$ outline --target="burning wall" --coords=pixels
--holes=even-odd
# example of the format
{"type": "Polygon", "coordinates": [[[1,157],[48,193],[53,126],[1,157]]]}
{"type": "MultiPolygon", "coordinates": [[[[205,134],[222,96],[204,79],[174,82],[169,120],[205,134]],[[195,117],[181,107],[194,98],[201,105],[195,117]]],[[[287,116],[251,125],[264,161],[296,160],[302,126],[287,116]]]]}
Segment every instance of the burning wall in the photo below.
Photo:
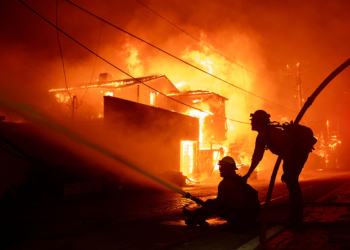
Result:
{"type": "MultiPolygon", "coordinates": [[[[198,119],[193,117],[188,116],[166,110],[145,105],[113,97],[104,97],[105,125],[111,135],[112,139],[114,134],[122,134],[125,139],[125,147],[130,154],[127,158],[132,158],[135,164],[142,168],[153,172],[160,173],[167,171],[180,171],[180,147],[181,141],[188,140],[197,141],[199,136],[199,126],[198,119]]],[[[118,151],[118,147],[124,146],[123,145],[113,146],[114,150],[118,151]]]]}
{"type": "MultiPolygon", "coordinates": [[[[80,97],[84,91],[83,97],[87,102],[96,104],[89,107],[87,119],[98,118],[103,118],[100,110],[104,105],[104,101],[101,101],[102,97],[107,96],[111,96],[118,97],[132,101],[127,103],[140,103],[155,106],[199,118],[199,137],[185,138],[174,144],[173,149],[176,156],[180,149],[181,160],[171,161],[178,167],[172,168],[185,173],[191,174],[195,173],[199,176],[205,173],[207,177],[210,175],[218,158],[223,156],[223,153],[218,154],[219,144],[226,140],[227,125],[225,115],[225,106],[226,98],[209,91],[195,91],[179,92],[169,80],[163,75],[160,76],[143,77],[136,80],[135,79],[102,82],[69,90],[72,94],[77,95],[80,91],[80,97]],[[159,93],[141,84],[137,80],[145,82],[145,84],[158,90],[164,94],[167,93],[170,98],[159,93]],[[100,115],[90,115],[94,111],[92,108],[100,112],[100,115]],[[191,106],[198,108],[206,112],[188,108],[191,106]],[[206,149],[205,153],[202,149],[206,149]],[[216,144],[213,149],[213,144],[216,144]]],[[[61,90],[51,90],[52,97],[53,101],[52,112],[56,112],[60,108],[66,111],[71,99],[68,92],[61,90]]],[[[78,107],[74,114],[75,120],[85,112],[81,107],[78,107]]],[[[124,115],[120,120],[122,124],[130,122],[124,115]]],[[[154,125],[157,121],[151,120],[150,124],[154,125]]],[[[174,126],[170,126],[169,130],[174,129],[174,126]]],[[[69,109],[73,112],[72,104],[69,109]]]]}

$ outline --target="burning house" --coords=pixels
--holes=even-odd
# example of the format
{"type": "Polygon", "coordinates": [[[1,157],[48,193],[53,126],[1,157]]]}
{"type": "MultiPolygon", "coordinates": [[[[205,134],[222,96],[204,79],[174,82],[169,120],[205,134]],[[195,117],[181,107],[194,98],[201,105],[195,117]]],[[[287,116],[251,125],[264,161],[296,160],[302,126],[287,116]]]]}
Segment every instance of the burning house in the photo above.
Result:
{"type": "Polygon", "coordinates": [[[112,76],[108,73],[104,73],[99,76],[98,82],[90,84],[85,84],[75,87],[70,88],[54,89],[50,90],[51,108],[55,113],[65,114],[67,111],[67,105],[71,107],[72,119],[79,121],[94,120],[101,118],[103,118],[104,105],[103,98],[105,96],[110,96],[120,98],[147,105],[156,106],[156,103],[161,99],[166,97],[159,94],[155,89],[165,94],[178,93],[179,91],[170,81],[167,77],[163,75],[121,80],[112,80],[112,76]],[[79,112],[73,112],[78,109],[79,109],[79,112]]]}
{"type": "Polygon", "coordinates": [[[222,157],[227,150],[222,144],[227,138],[227,127],[225,107],[225,103],[228,99],[210,91],[199,90],[197,91],[187,91],[179,93],[171,93],[170,96],[174,99],[179,101],[178,103],[174,102],[170,102],[168,105],[175,111],[193,116],[198,117],[200,122],[200,135],[197,141],[183,141],[181,145],[182,159],[181,168],[185,175],[190,175],[193,180],[200,181],[206,179],[217,165],[217,161],[222,157]],[[207,112],[202,112],[198,110],[190,109],[180,103],[183,103],[207,112]]]}
{"type": "Polygon", "coordinates": [[[110,74],[105,73],[100,75],[98,82],[67,89],[50,89],[51,107],[52,113],[66,114],[69,105],[72,119],[76,122],[89,121],[100,121],[108,131],[121,132],[128,135],[129,145],[134,145],[133,150],[137,148],[136,152],[143,152],[136,163],[151,171],[150,166],[141,163],[149,162],[153,159],[158,159],[151,164],[159,173],[163,172],[183,173],[189,180],[202,181],[211,175],[217,162],[227,151],[223,144],[226,139],[227,127],[225,109],[225,103],[228,99],[210,91],[201,90],[180,92],[165,75],[150,76],[135,79],[113,80],[110,74]]]}

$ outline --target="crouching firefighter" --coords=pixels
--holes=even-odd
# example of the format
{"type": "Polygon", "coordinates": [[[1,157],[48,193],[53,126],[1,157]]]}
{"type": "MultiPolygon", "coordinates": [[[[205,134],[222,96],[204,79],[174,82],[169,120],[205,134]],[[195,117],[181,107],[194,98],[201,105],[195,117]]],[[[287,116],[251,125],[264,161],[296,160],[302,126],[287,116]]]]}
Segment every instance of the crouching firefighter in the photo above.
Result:
{"type": "Polygon", "coordinates": [[[257,110],[255,113],[251,114],[251,129],[258,132],[258,135],[256,139],[255,147],[250,168],[247,174],[242,178],[248,179],[263,157],[265,149],[269,149],[274,154],[281,156],[283,160],[283,174],[281,180],[286,183],[289,191],[290,205],[290,214],[288,226],[292,228],[299,226],[303,218],[303,202],[302,193],[298,182],[299,176],[308,158],[309,153],[312,152],[313,146],[317,141],[313,134],[312,130],[309,128],[298,124],[294,131],[293,136],[290,136],[288,131],[293,123],[287,123],[280,125],[279,123],[270,121],[270,115],[263,110],[257,110]]]}
{"type": "Polygon", "coordinates": [[[260,203],[258,199],[257,191],[253,189],[250,185],[248,185],[244,179],[236,173],[237,168],[234,159],[228,155],[218,162],[220,175],[224,179],[219,183],[217,199],[210,199],[203,203],[201,208],[194,210],[188,210],[183,207],[183,212],[189,219],[185,220],[186,224],[190,226],[203,225],[209,225],[205,220],[210,217],[216,215],[231,223],[233,223],[240,227],[247,223],[251,223],[254,222],[260,211],[260,203]]]}

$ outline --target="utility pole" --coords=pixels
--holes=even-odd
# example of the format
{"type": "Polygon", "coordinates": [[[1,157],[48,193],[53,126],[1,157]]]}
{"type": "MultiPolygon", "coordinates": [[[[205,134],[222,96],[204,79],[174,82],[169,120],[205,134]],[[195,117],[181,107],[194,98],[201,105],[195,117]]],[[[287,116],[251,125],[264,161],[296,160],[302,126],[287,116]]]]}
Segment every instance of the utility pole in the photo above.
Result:
{"type": "Polygon", "coordinates": [[[71,104],[67,104],[67,107],[68,105],[71,109],[71,117],[73,123],[74,120],[74,110],[79,108],[80,104],[79,106],[78,101],[76,95],[73,95],[71,104]]]}
{"type": "Polygon", "coordinates": [[[295,75],[296,75],[296,79],[297,93],[298,93],[297,96],[295,96],[297,99],[298,105],[300,110],[303,106],[304,102],[302,97],[301,84],[302,86],[301,73],[301,65],[302,64],[298,63],[294,66],[291,66],[287,65],[287,69],[290,70],[294,68],[294,69],[296,68],[295,72],[285,74],[288,76],[295,75]]]}

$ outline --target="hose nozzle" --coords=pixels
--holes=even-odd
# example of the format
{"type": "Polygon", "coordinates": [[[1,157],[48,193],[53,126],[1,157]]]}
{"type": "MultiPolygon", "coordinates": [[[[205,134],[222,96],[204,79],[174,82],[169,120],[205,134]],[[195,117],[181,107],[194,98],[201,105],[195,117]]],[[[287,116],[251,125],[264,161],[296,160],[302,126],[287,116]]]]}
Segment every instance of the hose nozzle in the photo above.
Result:
{"type": "Polygon", "coordinates": [[[205,204],[204,203],[204,201],[199,198],[196,197],[191,195],[191,194],[187,192],[185,196],[185,197],[194,201],[195,201],[198,206],[201,205],[205,204]]]}

